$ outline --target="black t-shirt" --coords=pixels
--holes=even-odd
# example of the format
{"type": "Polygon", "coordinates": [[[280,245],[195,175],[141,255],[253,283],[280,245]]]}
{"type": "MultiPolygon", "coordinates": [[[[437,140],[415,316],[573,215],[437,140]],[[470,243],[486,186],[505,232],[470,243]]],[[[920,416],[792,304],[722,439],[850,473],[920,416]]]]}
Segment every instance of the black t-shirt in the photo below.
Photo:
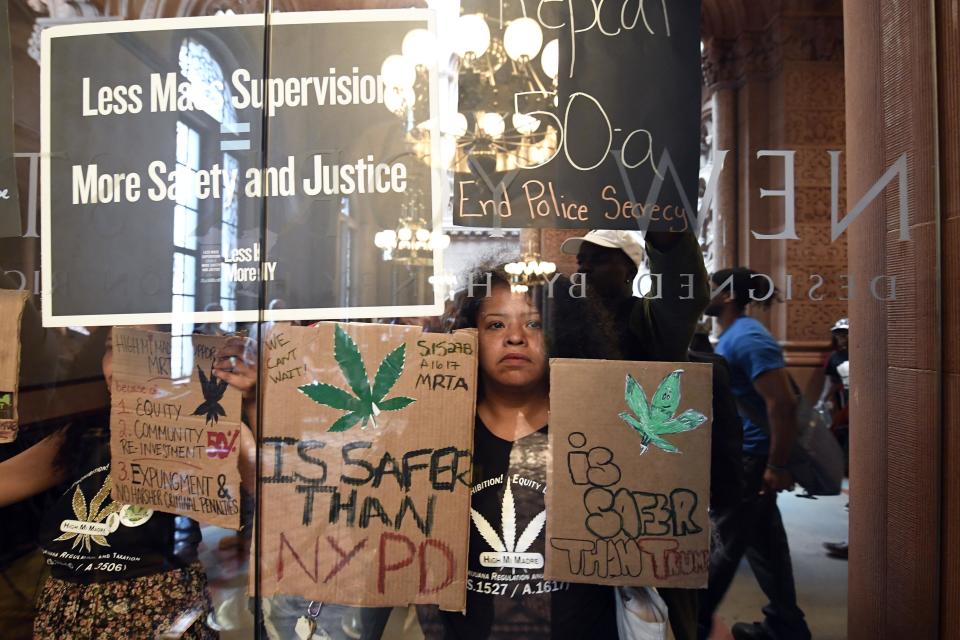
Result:
{"type": "Polygon", "coordinates": [[[116,503],[110,496],[111,487],[109,447],[103,442],[76,480],[69,484],[44,516],[40,527],[39,542],[53,577],[73,582],[90,583],[125,579],[158,573],[185,565],[174,554],[174,515],[141,507],[116,503]]]}
{"type": "Polygon", "coordinates": [[[546,475],[548,457],[547,426],[515,442],[498,439],[477,417],[475,433],[467,594],[467,614],[441,612],[445,638],[467,639],[522,638],[536,640],[552,638],[616,637],[615,601],[613,588],[545,580],[543,576],[546,514],[545,507],[546,475]]]}

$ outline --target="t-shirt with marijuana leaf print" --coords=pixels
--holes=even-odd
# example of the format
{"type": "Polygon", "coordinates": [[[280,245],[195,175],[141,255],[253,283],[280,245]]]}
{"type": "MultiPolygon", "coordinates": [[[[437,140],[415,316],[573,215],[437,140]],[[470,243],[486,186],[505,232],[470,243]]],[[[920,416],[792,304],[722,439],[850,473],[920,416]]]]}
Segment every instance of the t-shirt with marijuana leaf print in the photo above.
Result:
{"type": "Polygon", "coordinates": [[[501,638],[545,639],[550,638],[616,637],[615,602],[612,588],[546,580],[543,576],[545,537],[545,498],[548,452],[546,427],[515,442],[506,441],[492,434],[478,417],[475,432],[467,595],[467,615],[442,611],[443,637],[474,640],[501,638]]]}
{"type": "Polygon", "coordinates": [[[172,514],[114,502],[110,496],[111,486],[109,448],[105,441],[83,467],[83,472],[71,482],[44,515],[39,532],[40,546],[54,578],[84,584],[119,580],[154,574],[186,565],[174,553],[174,518],[172,514]]]}

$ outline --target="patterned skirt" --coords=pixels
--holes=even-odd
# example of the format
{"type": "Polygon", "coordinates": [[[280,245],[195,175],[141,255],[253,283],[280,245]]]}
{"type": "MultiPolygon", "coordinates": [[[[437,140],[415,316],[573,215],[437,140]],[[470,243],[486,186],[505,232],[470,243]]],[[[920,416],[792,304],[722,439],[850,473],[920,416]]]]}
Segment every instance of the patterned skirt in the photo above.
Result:
{"type": "Polygon", "coordinates": [[[187,640],[216,640],[220,634],[206,626],[207,615],[213,610],[205,574],[199,562],[187,567],[136,578],[99,583],[83,584],[48,578],[39,597],[37,617],[34,622],[34,638],[39,639],[76,640],[104,640],[153,638],[176,627],[176,631],[188,627],[177,637],[187,640]]]}

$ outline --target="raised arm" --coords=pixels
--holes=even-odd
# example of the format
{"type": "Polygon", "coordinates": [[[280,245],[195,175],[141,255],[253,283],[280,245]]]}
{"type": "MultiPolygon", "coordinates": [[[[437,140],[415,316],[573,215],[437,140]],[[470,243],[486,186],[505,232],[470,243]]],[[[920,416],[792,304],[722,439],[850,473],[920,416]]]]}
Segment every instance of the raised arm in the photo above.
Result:
{"type": "Polygon", "coordinates": [[[668,361],[686,361],[686,354],[699,318],[710,301],[710,288],[701,250],[693,232],[682,233],[657,231],[647,233],[647,252],[650,262],[651,273],[654,277],[652,291],[633,308],[630,325],[635,337],[645,345],[650,359],[668,361]],[[657,296],[657,277],[659,277],[659,298],[657,296]]]}
{"type": "Polygon", "coordinates": [[[256,458],[257,404],[257,381],[256,376],[257,356],[254,342],[249,338],[233,336],[227,342],[214,362],[214,374],[242,393],[242,410],[244,421],[241,428],[239,469],[242,483],[249,491],[253,491],[256,480],[255,462],[256,458]]]}

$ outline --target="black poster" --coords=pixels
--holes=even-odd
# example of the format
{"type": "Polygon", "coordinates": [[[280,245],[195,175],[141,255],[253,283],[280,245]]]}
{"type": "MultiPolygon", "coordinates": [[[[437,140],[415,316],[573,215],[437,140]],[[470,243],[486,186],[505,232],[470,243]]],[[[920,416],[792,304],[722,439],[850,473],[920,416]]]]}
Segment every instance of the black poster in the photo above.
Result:
{"type": "Polygon", "coordinates": [[[10,40],[8,6],[5,2],[0,11],[0,237],[19,237],[21,233],[21,226],[17,184],[14,160],[13,115],[13,79],[10,40]]]}
{"type": "MultiPolygon", "coordinates": [[[[361,11],[277,14],[271,18],[269,41],[262,16],[234,16],[74,26],[44,31],[43,100],[48,113],[44,123],[43,256],[44,325],[176,323],[181,331],[196,323],[266,320],[434,315],[441,311],[432,287],[424,286],[433,271],[432,260],[401,264],[375,244],[379,232],[395,229],[404,215],[425,221],[427,228],[440,218],[437,173],[412,151],[404,122],[392,113],[380,71],[386,58],[399,51],[410,30],[433,28],[427,11],[361,11]]],[[[431,131],[421,132],[420,144],[429,143],[431,131]]]]}
{"type": "MultiPolygon", "coordinates": [[[[649,226],[679,230],[687,224],[684,214],[696,215],[701,95],[699,0],[586,1],[539,3],[539,9],[528,13],[538,21],[545,42],[558,39],[559,61],[556,84],[543,91],[516,92],[510,108],[522,118],[533,115],[540,123],[536,134],[552,138],[546,161],[537,149],[533,168],[522,147],[516,153],[522,157],[518,167],[498,172],[484,149],[470,150],[475,157],[468,158],[470,172],[458,172],[454,192],[454,223],[467,226],[637,229],[649,226]]],[[[512,140],[505,136],[498,142],[502,148],[517,148],[515,132],[512,140]]],[[[492,16],[510,3],[485,2],[492,16]]],[[[496,38],[496,18],[491,30],[496,38]]]]}

